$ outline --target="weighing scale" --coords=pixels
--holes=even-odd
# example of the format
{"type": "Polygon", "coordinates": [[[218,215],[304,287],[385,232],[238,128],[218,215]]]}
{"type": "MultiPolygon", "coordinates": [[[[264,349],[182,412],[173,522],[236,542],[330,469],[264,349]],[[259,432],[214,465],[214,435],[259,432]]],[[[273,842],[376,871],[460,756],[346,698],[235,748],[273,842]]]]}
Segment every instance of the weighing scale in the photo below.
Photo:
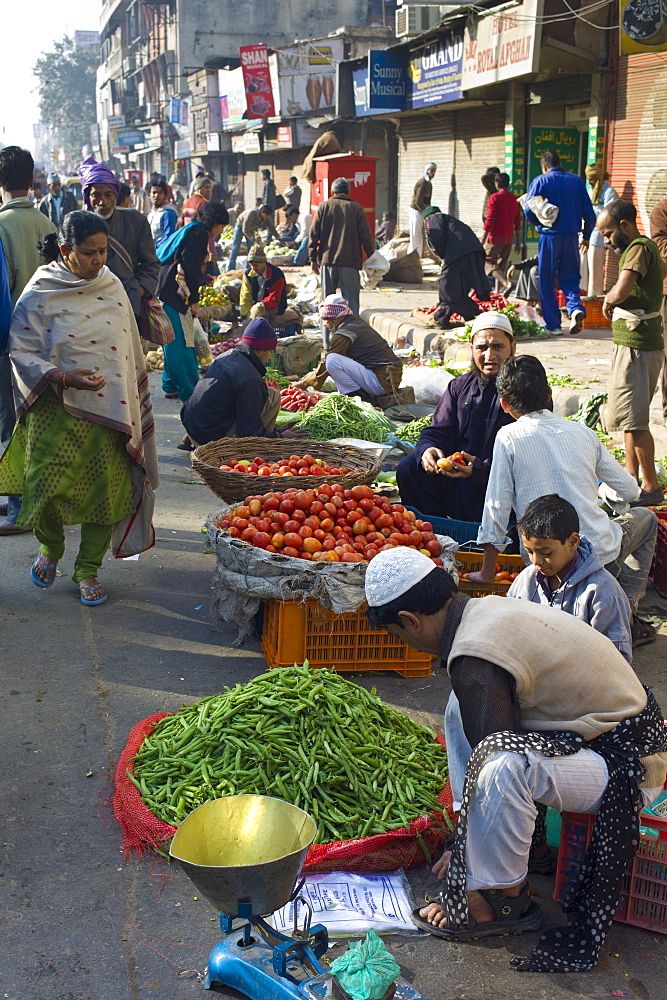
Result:
{"type": "MultiPolygon", "coordinates": [[[[303,882],[295,886],[317,828],[312,818],[300,808],[270,796],[242,795],[221,798],[201,805],[185,819],[171,842],[170,853],[208,902],[220,912],[220,926],[225,937],[211,949],[203,987],[209,990],[214,982],[229,986],[255,1000],[351,1000],[333,973],[319,962],[328,947],[328,932],[322,924],[311,926],[312,911],[308,901],[298,895],[303,882]],[[295,904],[294,931],[290,937],[279,932],[263,919],[292,900],[295,904]],[[298,903],[302,903],[307,913],[302,930],[298,926],[298,903]],[[238,918],[244,923],[233,926],[238,918]]],[[[400,978],[381,1000],[426,1000],[423,995],[400,978]]]]}

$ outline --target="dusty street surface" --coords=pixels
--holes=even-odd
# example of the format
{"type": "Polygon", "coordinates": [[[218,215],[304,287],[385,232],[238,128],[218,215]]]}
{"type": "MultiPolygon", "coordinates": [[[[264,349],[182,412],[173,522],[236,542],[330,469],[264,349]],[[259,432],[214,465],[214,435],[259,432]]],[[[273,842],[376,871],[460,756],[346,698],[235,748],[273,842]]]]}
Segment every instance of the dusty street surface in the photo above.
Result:
{"type": "MultiPolygon", "coordinates": [[[[38,548],[32,535],[1,539],[0,582],[1,757],[0,868],[2,939],[0,945],[0,997],[16,1000],[185,1000],[205,996],[196,974],[204,970],[209,949],[219,936],[215,914],[182,873],[155,856],[123,859],[120,832],[109,806],[113,768],[133,724],[155,711],[172,709],[262,672],[266,664],[256,639],[242,650],[228,647],[229,633],[212,631],[208,619],[213,562],[200,529],[206,515],[217,508],[217,499],[192,476],[187,455],[174,449],[181,435],[177,404],[163,400],[157,376],[152,374],[163,482],[158,494],[156,548],[132,562],[105,561],[101,577],[111,593],[107,605],[85,609],[76,598],[71,578],[77,529],[72,529],[71,546],[60,566],[63,575],[48,592],[34,588],[27,573],[38,548]]],[[[664,1000],[667,996],[667,937],[615,924],[594,972],[569,976],[521,975],[508,969],[509,955],[528,951],[536,937],[495,939],[470,945],[448,944],[430,937],[391,937],[387,940],[408,979],[432,1000],[549,1000],[581,996],[594,1000],[620,995],[637,1000],[664,1000]]],[[[355,675],[366,686],[376,685],[383,699],[439,730],[449,685],[441,669],[429,678],[408,680],[390,675],[355,675]]],[[[636,651],[637,672],[667,708],[667,628],[663,627],[655,644],[636,651]]],[[[553,355],[564,355],[563,370],[571,370],[587,357],[606,357],[607,341],[563,339],[535,345],[553,355]]],[[[563,920],[558,906],[550,900],[553,880],[533,880],[550,923],[563,920]]],[[[417,899],[430,884],[425,867],[410,874],[417,899]]],[[[645,608],[667,618],[667,605],[650,588],[645,608]]]]}

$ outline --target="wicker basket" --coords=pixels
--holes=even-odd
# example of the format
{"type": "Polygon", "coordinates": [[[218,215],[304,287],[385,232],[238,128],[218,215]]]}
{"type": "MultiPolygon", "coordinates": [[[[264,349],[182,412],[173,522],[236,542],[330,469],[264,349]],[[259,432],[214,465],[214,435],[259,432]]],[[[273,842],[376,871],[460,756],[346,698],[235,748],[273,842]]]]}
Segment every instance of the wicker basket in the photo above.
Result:
{"type": "Polygon", "coordinates": [[[293,487],[307,489],[315,487],[327,481],[338,481],[346,490],[356,485],[365,485],[373,482],[381,468],[381,461],[370,453],[351,446],[343,446],[320,442],[297,439],[271,439],[257,437],[253,438],[226,438],[200,446],[192,454],[192,467],[219,498],[228,502],[245,499],[249,495],[280,491],[293,487]],[[244,457],[251,458],[259,454],[271,463],[297,453],[302,454],[311,454],[331,465],[354,468],[354,472],[336,477],[330,476],[269,476],[263,477],[221,470],[219,466],[244,457]]]}

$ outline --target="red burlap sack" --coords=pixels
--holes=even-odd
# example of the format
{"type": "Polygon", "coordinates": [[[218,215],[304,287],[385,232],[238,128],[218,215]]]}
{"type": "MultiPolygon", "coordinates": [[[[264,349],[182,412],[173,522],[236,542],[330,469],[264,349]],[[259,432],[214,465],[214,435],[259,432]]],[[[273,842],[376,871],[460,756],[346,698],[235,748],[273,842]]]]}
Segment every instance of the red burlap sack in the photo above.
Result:
{"type": "MultiPolygon", "coordinates": [[[[422,864],[425,858],[418,834],[430,853],[434,854],[440,841],[446,839],[448,832],[447,815],[453,823],[451,790],[448,778],[439,800],[443,807],[443,813],[423,815],[412,821],[409,827],[360,839],[311,846],[303,868],[304,873],[335,871],[390,871],[422,864]]],[[[145,805],[137,788],[128,777],[127,772],[133,773],[133,758],[146,738],[160,720],[172,713],[162,712],[148,717],[134,726],[117,765],[113,801],[114,814],[123,831],[123,849],[126,857],[135,849],[140,855],[150,849],[165,852],[177,828],[158,819],[145,805]]],[[[444,745],[442,737],[436,735],[436,740],[444,745]]]]}

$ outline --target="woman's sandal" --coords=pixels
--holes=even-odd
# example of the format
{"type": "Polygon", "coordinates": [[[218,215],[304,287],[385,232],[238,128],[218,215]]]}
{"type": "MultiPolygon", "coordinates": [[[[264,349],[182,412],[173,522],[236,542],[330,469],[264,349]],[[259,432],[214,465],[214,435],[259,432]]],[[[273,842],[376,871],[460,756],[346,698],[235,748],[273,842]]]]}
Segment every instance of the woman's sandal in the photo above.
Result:
{"type": "Polygon", "coordinates": [[[30,571],[30,576],[33,583],[40,588],[48,588],[54,583],[56,575],[57,562],[47,562],[45,557],[40,554],[32,565],[30,571]],[[44,579],[41,579],[36,572],[37,568],[44,568],[46,571],[44,579]]]}
{"type": "Polygon", "coordinates": [[[78,585],[81,603],[87,606],[94,606],[102,604],[106,602],[108,598],[108,595],[103,586],[99,583],[95,586],[87,586],[79,584],[78,585]],[[92,595],[101,590],[101,594],[98,598],[93,598],[92,595]],[[85,598],[84,592],[91,596],[85,598]]]}
{"type": "Polygon", "coordinates": [[[634,613],[631,624],[631,628],[632,648],[654,642],[656,637],[656,628],[647,620],[634,613]]]}
{"type": "Polygon", "coordinates": [[[500,889],[479,890],[480,894],[489,904],[494,912],[495,919],[489,922],[478,923],[471,919],[473,925],[465,928],[451,929],[435,926],[419,915],[423,907],[419,907],[412,911],[411,919],[416,926],[434,936],[453,941],[470,941],[489,936],[516,934],[541,930],[543,923],[542,911],[533,900],[527,883],[518,897],[509,897],[500,889]]]}

